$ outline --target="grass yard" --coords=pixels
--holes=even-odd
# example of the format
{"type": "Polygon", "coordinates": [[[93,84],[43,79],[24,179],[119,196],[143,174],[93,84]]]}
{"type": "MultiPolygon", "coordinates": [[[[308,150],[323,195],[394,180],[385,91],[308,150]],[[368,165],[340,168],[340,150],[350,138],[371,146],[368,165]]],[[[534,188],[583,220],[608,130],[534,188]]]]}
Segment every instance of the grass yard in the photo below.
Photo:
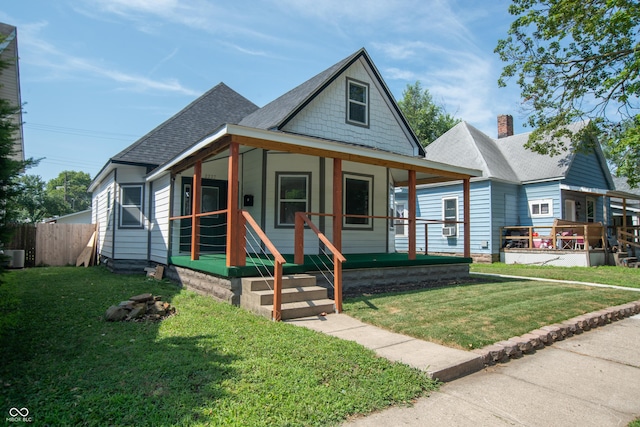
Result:
{"type": "Polygon", "coordinates": [[[505,280],[497,279],[479,283],[432,289],[385,294],[367,295],[345,300],[343,305],[345,313],[368,323],[399,333],[453,347],[470,350],[527,333],[542,326],[560,322],[584,313],[640,299],[639,292],[524,280],[505,280]]]}
{"type": "Polygon", "coordinates": [[[512,264],[508,265],[503,263],[483,264],[471,264],[470,269],[471,272],[498,274],[552,279],[561,280],[570,280],[613,285],[636,288],[640,288],[640,269],[611,266],[585,267],[565,267],[512,264]]]}
{"type": "Polygon", "coordinates": [[[11,408],[27,408],[34,425],[89,425],[289,426],[336,425],[350,415],[367,413],[394,404],[407,402],[436,388],[436,384],[420,371],[379,358],[359,345],[284,323],[275,323],[232,306],[179,289],[175,285],[139,276],[114,275],[101,268],[68,268],[28,269],[6,273],[0,286],[0,347],[2,351],[0,367],[0,411],[6,416],[11,408]],[[109,306],[146,291],[161,296],[179,310],[176,315],[158,323],[105,322],[102,317],[109,306]]]}

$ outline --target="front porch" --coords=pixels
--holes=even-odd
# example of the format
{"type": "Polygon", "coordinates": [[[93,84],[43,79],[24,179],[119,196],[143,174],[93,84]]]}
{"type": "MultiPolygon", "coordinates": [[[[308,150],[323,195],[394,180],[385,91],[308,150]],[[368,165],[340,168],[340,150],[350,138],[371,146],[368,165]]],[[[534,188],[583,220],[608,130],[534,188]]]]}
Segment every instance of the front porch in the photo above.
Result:
{"type": "MultiPolygon", "coordinates": [[[[325,312],[339,311],[342,295],[439,286],[469,279],[470,258],[416,254],[415,259],[410,259],[406,253],[347,254],[339,272],[341,279],[340,285],[336,286],[334,274],[326,270],[327,258],[322,255],[305,255],[303,264],[294,263],[294,255],[284,255],[285,261],[280,276],[279,291],[279,315],[281,319],[309,316],[325,312]]],[[[255,256],[247,257],[245,266],[226,266],[226,254],[201,254],[199,260],[192,260],[190,255],[176,255],[171,257],[167,276],[190,289],[242,307],[271,318],[276,295],[275,278],[276,263],[272,256],[255,256]]]]}

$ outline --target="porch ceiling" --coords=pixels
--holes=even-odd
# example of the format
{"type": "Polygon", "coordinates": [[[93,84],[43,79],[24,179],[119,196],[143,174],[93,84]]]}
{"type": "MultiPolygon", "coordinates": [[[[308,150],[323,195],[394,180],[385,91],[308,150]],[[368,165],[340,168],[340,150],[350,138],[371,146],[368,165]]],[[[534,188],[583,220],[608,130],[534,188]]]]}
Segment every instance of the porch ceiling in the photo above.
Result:
{"type": "Polygon", "coordinates": [[[348,161],[386,167],[391,170],[397,185],[406,185],[408,181],[408,171],[412,170],[416,171],[417,184],[422,184],[465,179],[481,175],[481,171],[429,161],[422,158],[405,156],[384,151],[316,138],[244,127],[235,125],[226,125],[223,129],[197,143],[193,147],[159,168],[146,180],[152,180],[170,170],[175,173],[182,171],[192,166],[199,160],[203,160],[217,156],[223,157],[227,155],[226,150],[232,141],[238,143],[241,148],[241,152],[256,148],[301,154],[327,158],[336,158],[348,161]]]}

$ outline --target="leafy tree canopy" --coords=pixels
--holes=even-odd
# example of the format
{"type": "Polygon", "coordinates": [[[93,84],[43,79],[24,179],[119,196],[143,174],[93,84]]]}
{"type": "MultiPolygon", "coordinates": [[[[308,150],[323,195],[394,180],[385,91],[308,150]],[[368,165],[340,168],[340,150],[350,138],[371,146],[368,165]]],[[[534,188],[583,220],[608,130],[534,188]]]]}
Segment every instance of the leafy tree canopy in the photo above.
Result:
{"type": "Polygon", "coordinates": [[[399,106],[422,145],[425,147],[461,121],[446,112],[443,106],[436,104],[428,90],[422,88],[420,81],[416,81],[413,85],[409,84],[403,92],[403,97],[398,103],[399,106]]]}
{"type": "Polygon", "coordinates": [[[61,203],[61,207],[58,212],[51,212],[56,215],[63,215],[88,209],[91,205],[91,197],[87,190],[91,182],[91,178],[88,173],[79,171],[63,171],[55,178],[48,181],[46,188],[48,197],[58,199],[61,203]]]}
{"type": "Polygon", "coordinates": [[[589,135],[597,126],[604,149],[619,176],[626,176],[630,185],[640,184],[640,118],[639,114],[640,76],[640,3],[636,0],[514,0],[508,11],[516,18],[509,28],[508,37],[499,41],[495,51],[506,64],[498,82],[503,87],[510,78],[515,77],[519,86],[528,118],[526,124],[534,129],[528,143],[528,147],[543,154],[554,155],[568,149],[576,150],[596,140],[589,135]],[[573,122],[587,119],[595,124],[574,135],[565,126],[573,122]],[[570,137],[571,144],[565,144],[557,138],[570,137]]]}

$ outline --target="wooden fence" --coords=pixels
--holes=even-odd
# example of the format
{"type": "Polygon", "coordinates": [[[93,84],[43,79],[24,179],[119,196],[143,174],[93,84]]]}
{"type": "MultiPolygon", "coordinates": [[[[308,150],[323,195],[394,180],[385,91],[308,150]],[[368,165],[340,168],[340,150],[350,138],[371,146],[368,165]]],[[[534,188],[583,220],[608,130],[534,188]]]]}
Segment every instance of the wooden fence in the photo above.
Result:
{"type": "Polygon", "coordinates": [[[95,230],[95,224],[49,224],[41,223],[36,225],[30,224],[15,225],[12,237],[6,245],[4,249],[17,250],[25,250],[25,267],[33,267],[42,265],[57,266],[76,265],[76,260],[85,248],[95,230]]]}
{"type": "Polygon", "coordinates": [[[12,226],[11,237],[8,242],[4,245],[4,249],[13,250],[25,250],[25,261],[24,263],[25,267],[32,267],[36,266],[36,226],[33,224],[19,224],[21,225],[12,226]]]}
{"type": "Polygon", "coordinates": [[[95,230],[95,224],[59,224],[38,224],[36,231],[36,265],[62,266],[69,265],[75,265],[78,257],[85,248],[95,230]]]}

